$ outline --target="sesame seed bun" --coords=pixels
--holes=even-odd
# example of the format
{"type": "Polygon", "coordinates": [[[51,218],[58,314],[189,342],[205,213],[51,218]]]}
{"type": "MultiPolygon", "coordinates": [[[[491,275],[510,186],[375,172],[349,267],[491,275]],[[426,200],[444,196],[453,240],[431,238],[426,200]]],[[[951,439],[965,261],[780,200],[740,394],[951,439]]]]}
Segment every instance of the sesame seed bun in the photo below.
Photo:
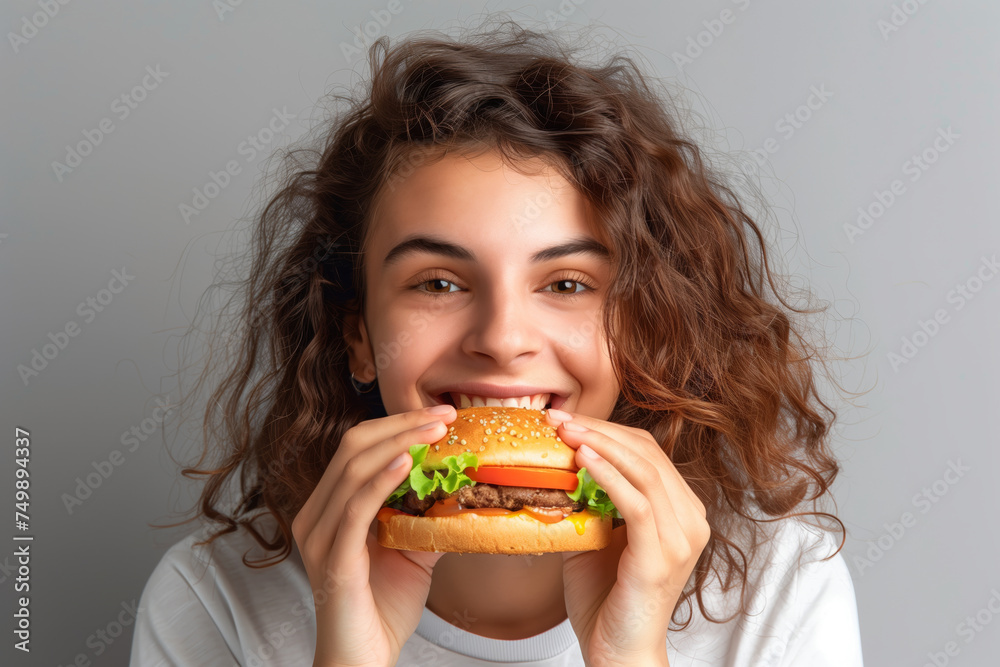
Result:
{"type": "Polygon", "coordinates": [[[444,467],[443,458],[469,451],[478,457],[480,466],[529,466],[565,470],[573,472],[579,470],[574,460],[575,450],[565,445],[558,436],[555,428],[547,424],[544,412],[525,408],[472,407],[457,410],[458,415],[443,438],[430,446],[425,461],[429,467],[444,467]]]}

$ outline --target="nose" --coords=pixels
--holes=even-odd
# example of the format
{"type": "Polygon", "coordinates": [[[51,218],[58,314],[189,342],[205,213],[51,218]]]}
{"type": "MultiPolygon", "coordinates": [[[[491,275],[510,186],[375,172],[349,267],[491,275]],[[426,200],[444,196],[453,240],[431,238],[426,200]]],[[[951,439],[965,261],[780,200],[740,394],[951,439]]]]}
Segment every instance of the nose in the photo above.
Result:
{"type": "Polygon", "coordinates": [[[482,296],[469,311],[472,321],[468,323],[468,330],[462,344],[462,351],[471,356],[489,357],[499,366],[507,366],[521,357],[529,358],[537,354],[543,345],[544,335],[540,319],[531,311],[531,294],[518,295],[508,289],[502,287],[482,296]]]}

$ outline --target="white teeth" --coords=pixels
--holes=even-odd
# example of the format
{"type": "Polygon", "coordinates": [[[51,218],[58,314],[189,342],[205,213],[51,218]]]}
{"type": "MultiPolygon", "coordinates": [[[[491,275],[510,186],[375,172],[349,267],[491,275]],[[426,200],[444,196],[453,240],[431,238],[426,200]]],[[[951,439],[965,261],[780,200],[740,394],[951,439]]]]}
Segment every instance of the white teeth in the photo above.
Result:
{"type": "Polygon", "coordinates": [[[474,396],[453,393],[452,398],[456,400],[457,407],[461,408],[474,407],[518,407],[539,410],[543,410],[550,399],[551,394],[541,394],[519,397],[504,398],[504,399],[490,397],[474,396]]]}

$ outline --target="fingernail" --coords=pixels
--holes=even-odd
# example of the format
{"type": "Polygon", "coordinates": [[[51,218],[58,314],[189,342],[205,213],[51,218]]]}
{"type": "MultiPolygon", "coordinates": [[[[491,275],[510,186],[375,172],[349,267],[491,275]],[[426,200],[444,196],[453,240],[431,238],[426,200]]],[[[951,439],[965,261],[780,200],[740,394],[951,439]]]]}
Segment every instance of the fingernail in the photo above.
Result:
{"type": "Polygon", "coordinates": [[[597,454],[592,448],[585,444],[582,444],[577,450],[584,458],[593,459],[597,459],[597,454]]]}
{"type": "Polygon", "coordinates": [[[573,416],[569,413],[564,411],[551,408],[547,410],[547,414],[551,416],[554,420],[565,422],[572,420],[573,416]]]}
{"type": "Polygon", "coordinates": [[[399,468],[405,464],[407,455],[408,454],[404,453],[396,457],[388,466],[388,470],[394,470],[399,468]]]}
{"type": "Polygon", "coordinates": [[[416,430],[420,431],[425,431],[430,430],[443,423],[436,420],[435,421],[425,424],[421,426],[416,430]]]}
{"type": "Polygon", "coordinates": [[[565,430],[573,432],[577,432],[581,433],[587,431],[587,428],[579,424],[571,422],[567,422],[562,425],[565,430]]]}
{"type": "Polygon", "coordinates": [[[452,409],[452,406],[445,404],[441,404],[428,409],[427,412],[428,414],[437,415],[444,415],[449,414],[452,409]]]}

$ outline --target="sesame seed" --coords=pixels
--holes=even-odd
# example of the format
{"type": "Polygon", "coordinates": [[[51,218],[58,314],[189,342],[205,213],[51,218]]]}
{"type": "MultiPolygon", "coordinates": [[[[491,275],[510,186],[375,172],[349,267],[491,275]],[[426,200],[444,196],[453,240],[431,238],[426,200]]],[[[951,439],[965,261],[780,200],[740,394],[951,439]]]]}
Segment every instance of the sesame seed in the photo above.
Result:
{"type": "Polygon", "coordinates": [[[466,439],[461,439],[461,444],[463,445],[467,444],[466,441],[466,439]]]}
{"type": "Polygon", "coordinates": [[[479,449],[479,451],[483,451],[485,450],[485,446],[481,445],[479,449]]]}
{"type": "Polygon", "coordinates": [[[504,442],[505,440],[504,436],[499,436],[499,438],[498,438],[500,442],[504,442]]]}
{"type": "Polygon", "coordinates": [[[487,428],[485,432],[488,435],[492,434],[492,433],[491,429],[487,428]]]}
{"type": "Polygon", "coordinates": [[[484,443],[487,443],[488,442],[488,438],[486,437],[484,437],[483,440],[484,443]]]}
{"type": "Polygon", "coordinates": [[[439,445],[435,445],[435,447],[434,445],[435,451],[439,451],[440,448],[439,445]]]}

